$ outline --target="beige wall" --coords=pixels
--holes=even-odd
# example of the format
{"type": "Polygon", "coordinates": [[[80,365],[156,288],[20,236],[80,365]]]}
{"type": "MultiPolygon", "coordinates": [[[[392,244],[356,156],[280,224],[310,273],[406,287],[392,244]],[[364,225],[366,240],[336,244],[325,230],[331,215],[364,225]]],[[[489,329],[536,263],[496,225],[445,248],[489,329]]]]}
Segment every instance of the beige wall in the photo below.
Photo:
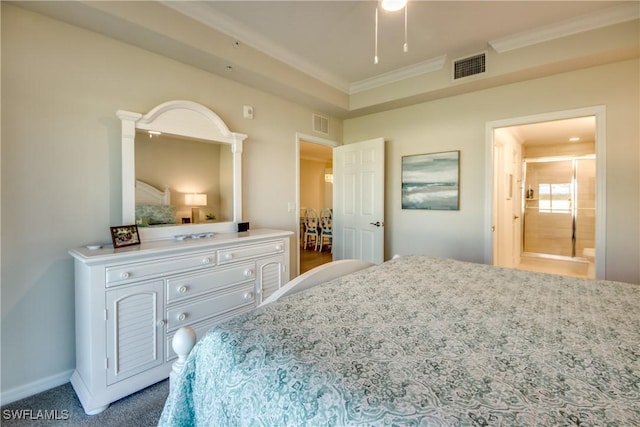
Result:
{"type": "MultiPolygon", "coordinates": [[[[118,109],[144,113],[164,101],[186,99],[204,104],[217,113],[232,130],[250,135],[244,144],[243,160],[244,216],[253,226],[295,230],[297,214],[286,209],[289,202],[295,202],[296,131],[311,135],[311,110],[223,78],[105,37],[24,10],[2,2],[2,243],[1,289],[2,309],[2,393],[67,382],[75,363],[73,265],[67,249],[95,242],[110,242],[109,226],[121,224],[120,120],[115,116],[118,109]],[[253,105],[255,113],[254,120],[242,119],[243,105],[253,105]]],[[[329,139],[339,140],[342,133],[341,122],[331,118],[329,139]]]]}
{"type": "Polygon", "coordinates": [[[481,262],[484,255],[486,203],[486,149],[485,126],[487,122],[598,105],[606,106],[606,275],[608,279],[640,283],[640,199],[639,60],[631,60],[476,92],[344,121],[344,142],[349,143],[381,136],[386,139],[386,180],[385,247],[386,259],[393,254],[423,253],[481,262]],[[401,156],[449,150],[461,150],[460,212],[402,210],[400,199],[401,156]]]}
{"type": "Polygon", "coordinates": [[[316,160],[300,159],[300,202],[301,210],[307,208],[314,208],[319,215],[322,208],[332,208],[332,185],[325,182],[325,170],[331,168],[331,163],[316,160]]]}

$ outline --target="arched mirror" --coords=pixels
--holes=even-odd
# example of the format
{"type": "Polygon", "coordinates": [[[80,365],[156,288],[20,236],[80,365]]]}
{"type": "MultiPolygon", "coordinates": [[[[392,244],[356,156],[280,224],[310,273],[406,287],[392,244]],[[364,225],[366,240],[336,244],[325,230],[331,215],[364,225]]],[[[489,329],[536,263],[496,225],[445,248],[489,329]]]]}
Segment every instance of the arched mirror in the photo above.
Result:
{"type": "Polygon", "coordinates": [[[236,230],[236,223],[242,220],[241,163],[242,145],[247,135],[231,132],[218,115],[203,105],[189,101],[169,101],[158,106],[145,114],[118,110],[117,115],[122,121],[122,224],[138,224],[142,241],[158,240],[186,236],[195,236],[211,232],[231,232],[236,230]]]}

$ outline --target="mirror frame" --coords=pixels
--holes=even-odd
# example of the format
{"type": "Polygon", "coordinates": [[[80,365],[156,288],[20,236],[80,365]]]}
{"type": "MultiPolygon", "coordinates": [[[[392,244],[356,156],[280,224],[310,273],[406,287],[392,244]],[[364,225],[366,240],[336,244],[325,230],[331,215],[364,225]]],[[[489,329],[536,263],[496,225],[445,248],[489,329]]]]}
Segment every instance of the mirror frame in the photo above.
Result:
{"type": "Polygon", "coordinates": [[[139,231],[142,241],[170,239],[178,235],[186,235],[210,232],[233,232],[238,230],[236,224],[242,220],[242,147],[247,135],[230,131],[222,119],[210,109],[193,101],[177,100],[163,103],[144,114],[120,110],[115,114],[121,119],[122,135],[122,224],[135,224],[135,142],[136,130],[156,131],[176,136],[181,136],[231,145],[233,164],[233,222],[228,222],[164,226],[160,227],[141,227],[139,231]]]}

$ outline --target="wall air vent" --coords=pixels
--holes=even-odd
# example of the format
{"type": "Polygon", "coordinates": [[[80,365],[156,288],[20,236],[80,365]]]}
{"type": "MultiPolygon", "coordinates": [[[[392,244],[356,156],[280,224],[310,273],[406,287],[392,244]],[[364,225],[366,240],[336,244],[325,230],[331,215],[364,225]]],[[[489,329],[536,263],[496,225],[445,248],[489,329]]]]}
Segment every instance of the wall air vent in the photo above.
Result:
{"type": "Polygon", "coordinates": [[[453,80],[457,80],[476,75],[482,74],[486,72],[486,51],[469,57],[458,59],[453,61],[453,80]]]}
{"type": "Polygon", "coordinates": [[[328,125],[329,125],[329,118],[314,113],[313,116],[313,123],[312,123],[314,132],[317,132],[328,135],[329,133],[328,125]]]}

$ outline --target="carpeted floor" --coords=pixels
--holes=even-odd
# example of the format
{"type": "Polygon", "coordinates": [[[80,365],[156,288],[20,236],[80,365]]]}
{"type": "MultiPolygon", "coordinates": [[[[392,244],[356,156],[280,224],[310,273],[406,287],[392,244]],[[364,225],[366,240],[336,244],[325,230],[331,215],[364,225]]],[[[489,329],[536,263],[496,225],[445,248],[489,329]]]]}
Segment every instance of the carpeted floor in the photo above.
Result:
{"type": "Polygon", "coordinates": [[[164,404],[169,392],[169,381],[165,380],[113,403],[104,412],[92,416],[86,415],[70,383],[52,389],[2,407],[0,413],[0,425],[9,427],[20,426],[75,426],[118,427],[134,426],[139,427],[156,426],[160,417],[164,404]]]}

